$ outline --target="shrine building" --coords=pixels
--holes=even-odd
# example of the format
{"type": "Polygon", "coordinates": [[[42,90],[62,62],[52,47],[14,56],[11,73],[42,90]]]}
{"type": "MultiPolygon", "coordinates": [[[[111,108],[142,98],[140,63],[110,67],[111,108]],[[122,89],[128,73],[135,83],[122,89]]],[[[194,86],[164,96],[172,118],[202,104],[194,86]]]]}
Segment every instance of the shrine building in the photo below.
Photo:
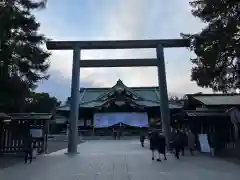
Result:
{"type": "MultiPolygon", "coordinates": [[[[149,128],[161,128],[160,98],[159,91],[159,87],[128,87],[119,79],[114,86],[109,88],[81,88],[79,96],[79,119],[78,124],[79,130],[83,133],[88,134],[92,134],[111,135],[113,127],[117,127],[121,126],[124,133],[127,134],[130,132],[137,135],[140,129],[149,128]]],[[[171,125],[177,122],[183,118],[183,109],[181,104],[169,100],[169,105],[171,120],[171,125]]],[[[68,101],[65,105],[58,108],[58,114],[67,118],[69,118],[70,110],[70,103],[71,99],[68,97],[68,101]]]]}

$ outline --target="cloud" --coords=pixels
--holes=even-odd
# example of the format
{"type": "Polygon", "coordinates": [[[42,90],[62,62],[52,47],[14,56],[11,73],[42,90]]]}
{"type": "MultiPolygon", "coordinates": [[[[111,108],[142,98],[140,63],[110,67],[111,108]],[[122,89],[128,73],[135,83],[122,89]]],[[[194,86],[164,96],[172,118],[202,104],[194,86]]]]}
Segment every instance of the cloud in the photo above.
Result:
{"type": "MultiPolygon", "coordinates": [[[[176,0],[172,1],[158,0],[102,0],[101,3],[96,0],[85,0],[79,1],[75,0],[71,3],[68,1],[59,4],[52,0],[48,5],[47,13],[41,12],[38,16],[42,24],[41,31],[54,40],[115,40],[138,39],[154,39],[179,38],[181,32],[199,32],[203,26],[201,22],[192,16],[190,11],[189,0],[176,0]]],[[[140,67],[136,68],[95,68],[81,69],[81,81],[88,81],[95,85],[104,86],[112,86],[120,77],[127,86],[149,86],[158,85],[157,74],[157,69],[152,67],[140,67]]],[[[190,74],[191,64],[188,59],[194,55],[186,49],[183,48],[179,49],[165,49],[165,55],[168,89],[171,92],[191,93],[197,91],[210,91],[204,90],[196,86],[195,82],[190,82],[190,74]]],[[[144,50],[107,50],[81,51],[81,59],[137,58],[152,58],[156,57],[156,53],[154,49],[144,50]]],[[[50,72],[57,71],[61,73],[61,78],[69,79],[71,75],[72,59],[72,51],[52,51],[51,64],[50,72]]]]}
{"type": "MultiPolygon", "coordinates": [[[[56,97],[60,100],[64,102],[70,95],[71,83],[71,78],[67,78],[61,75],[63,74],[59,71],[51,70],[53,71],[50,71],[51,76],[50,76],[49,80],[45,80],[40,82],[38,87],[36,90],[36,92],[45,92],[50,94],[51,95],[56,97]]],[[[80,87],[88,87],[99,86],[96,84],[94,84],[94,82],[87,79],[84,79],[80,81],[80,87]]]]}

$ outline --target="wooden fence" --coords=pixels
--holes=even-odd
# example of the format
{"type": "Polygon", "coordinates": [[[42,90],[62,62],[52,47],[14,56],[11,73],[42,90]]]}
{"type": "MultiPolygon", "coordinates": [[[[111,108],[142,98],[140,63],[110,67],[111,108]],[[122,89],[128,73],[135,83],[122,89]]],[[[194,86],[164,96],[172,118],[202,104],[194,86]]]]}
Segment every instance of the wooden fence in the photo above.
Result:
{"type": "Polygon", "coordinates": [[[31,140],[32,142],[35,141],[38,152],[41,153],[45,152],[47,148],[48,123],[48,121],[52,118],[52,114],[40,114],[33,113],[29,114],[11,114],[9,115],[11,119],[12,120],[1,120],[0,123],[0,154],[19,153],[23,152],[26,147],[27,141],[31,140]],[[37,137],[33,134],[33,130],[40,130],[41,133],[42,131],[42,135],[37,137]]]}

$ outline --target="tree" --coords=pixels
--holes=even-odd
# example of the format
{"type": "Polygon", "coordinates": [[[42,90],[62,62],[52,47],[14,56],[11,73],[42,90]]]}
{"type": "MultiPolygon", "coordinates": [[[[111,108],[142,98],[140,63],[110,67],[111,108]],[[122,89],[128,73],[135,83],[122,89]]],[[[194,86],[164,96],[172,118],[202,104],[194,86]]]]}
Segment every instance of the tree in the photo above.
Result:
{"type": "Polygon", "coordinates": [[[65,105],[70,105],[71,97],[67,97],[66,102],[65,100],[65,105]]]}
{"type": "Polygon", "coordinates": [[[59,107],[61,103],[62,102],[58,101],[56,97],[52,97],[47,93],[41,93],[31,92],[29,97],[28,97],[25,99],[24,112],[28,113],[32,112],[39,113],[54,113],[57,107],[59,107]]]}
{"type": "Polygon", "coordinates": [[[234,88],[235,76],[233,72],[229,73],[227,70],[230,68],[235,68],[235,59],[240,56],[240,5],[239,1],[229,0],[195,0],[189,3],[193,7],[192,13],[195,17],[200,18],[207,26],[199,33],[195,34],[182,34],[183,38],[190,39],[191,43],[190,49],[196,53],[197,57],[191,60],[194,65],[191,76],[192,81],[196,81],[199,86],[206,88],[211,88],[215,91],[227,92],[234,88]]]}
{"type": "Polygon", "coordinates": [[[37,82],[48,78],[47,70],[49,66],[48,57],[51,55],[41,47],[47,39],[44,35],[37,33],[40,25],[36,20],[32,12],[34,10],[42,9],[47,1],[43,1],[19,0],[6,0],[0,2],[0,23],[1,21],[0,30],[0,77],[0,103],[2,111],[20,111],[18,107],[21,107],[29,93],[37,86],[37,82]]]}
{"type": "Polygon", "coordinates": [[[169,101],[179,101],[181,99],[177,96],[170,96],[169,99],[169,101]]]}

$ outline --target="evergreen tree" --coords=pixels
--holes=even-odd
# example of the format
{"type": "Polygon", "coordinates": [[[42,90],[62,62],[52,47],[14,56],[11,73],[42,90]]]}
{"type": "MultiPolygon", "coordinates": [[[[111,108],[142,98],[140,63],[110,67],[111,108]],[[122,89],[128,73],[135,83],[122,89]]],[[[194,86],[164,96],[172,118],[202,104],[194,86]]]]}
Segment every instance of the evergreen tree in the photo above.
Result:
{"type": "Polygon", "coordinates": [[[240,2],[236,0],[195,0],[189,3],[193,7],[192,13],[195,17],[200,18],[206,25],[204,29],[200,33],[194,34],[183,34],[183,37],[191,40],[191,50],[195,52],[198,58],[191,59],[193,65],[191,79],[196,82],[200,87],[211,88],[215,91],[227,92],[234,88],[234,84],[236,80],[234,72],[228,72],[229,69],[235,68],[235,59],[240,56],[240,2]]]}
{"type": "Polygon", "coordinates": [[[25,97],[29,96],[29,92],[35,88],[38,81],[48,78],[47,70],[49,66],[48,58],[50,54],[43,48],[46,40],[46,37],[38,32],[40,24],[36,20],[33,14],[33,10],[38,10],[44,8],[46,1],[16,0],[2,0],[0,3],[0,103],[2,111],[19,111],[19,107],[25,102],[25,97]]]}
{"type": "Polygon", "coordinates": [[[28,98],[27,97],[25,103],[24,108],[24,112],[29,113],[33,112],[38,113],[53,113],[56,111],[57,107],[59,107],[61,103],[62,102],[58,101],[56,97],[52,97],[47,93],[41,93],[31,92],[28,98]]]}

